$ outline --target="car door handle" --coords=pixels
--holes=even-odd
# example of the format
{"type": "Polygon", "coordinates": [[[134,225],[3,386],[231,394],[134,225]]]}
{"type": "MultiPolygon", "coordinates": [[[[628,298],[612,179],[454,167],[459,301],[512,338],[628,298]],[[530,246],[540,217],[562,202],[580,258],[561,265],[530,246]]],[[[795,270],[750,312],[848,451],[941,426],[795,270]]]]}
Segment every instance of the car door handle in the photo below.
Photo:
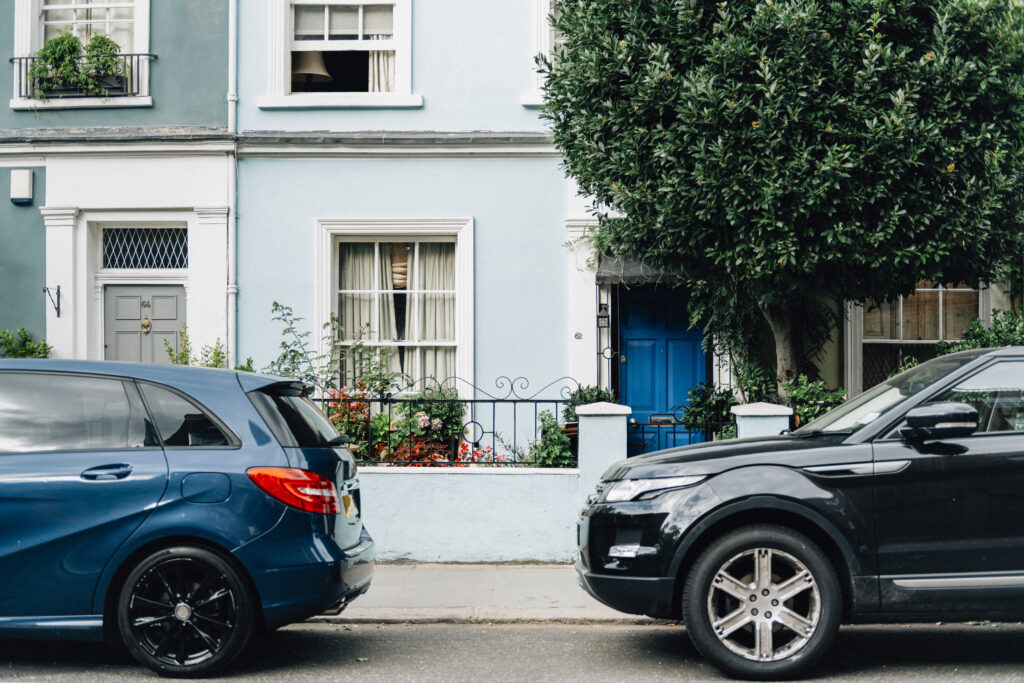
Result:
{"type": "Polygon", "coordinates": [[[109,464],[88,469],[81,473],[81,477],[86,480],[101,481],[124,479],[131,473],[133,468],[131,464],[125,463],[120,463],[116,464],[109,464]]]}

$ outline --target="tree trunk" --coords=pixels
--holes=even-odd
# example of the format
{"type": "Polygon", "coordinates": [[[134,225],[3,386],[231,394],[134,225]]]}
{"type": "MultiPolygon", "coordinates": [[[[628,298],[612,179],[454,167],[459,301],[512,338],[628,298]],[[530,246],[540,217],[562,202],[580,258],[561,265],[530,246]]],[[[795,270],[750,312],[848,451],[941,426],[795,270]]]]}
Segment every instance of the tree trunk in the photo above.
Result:
{"type": "Polygon", "coordinates": [[[781,308],[773,306],[762,306],[761,311],[771,330],[774,338],[776,357],[776,376],[778,396],[789,396],[784,387],[785,383],[796,378],[798,371],[801,332],[797,316],[781,308]]]}

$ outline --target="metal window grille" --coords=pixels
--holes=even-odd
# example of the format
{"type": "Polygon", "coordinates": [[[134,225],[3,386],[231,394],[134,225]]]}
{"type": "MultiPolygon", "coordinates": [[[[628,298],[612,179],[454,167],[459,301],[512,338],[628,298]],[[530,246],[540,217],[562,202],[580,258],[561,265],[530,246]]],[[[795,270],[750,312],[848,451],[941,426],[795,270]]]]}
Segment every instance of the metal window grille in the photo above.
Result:
{"type": "Polygon", "coordinates": [[[187,228],[105,228],[103,232],[103,267],[114,269],[182,269],[188,267],[187,228]]]}

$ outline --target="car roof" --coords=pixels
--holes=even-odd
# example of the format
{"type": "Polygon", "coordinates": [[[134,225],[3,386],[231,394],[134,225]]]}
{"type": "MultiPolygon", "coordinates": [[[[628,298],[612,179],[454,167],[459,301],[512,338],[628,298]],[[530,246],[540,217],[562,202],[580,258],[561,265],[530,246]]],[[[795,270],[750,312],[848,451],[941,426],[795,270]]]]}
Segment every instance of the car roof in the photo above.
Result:
{"type": "Polygon", "coordinates": [[[0,358],[0,370],[27,370],[47,372],[69,372],[143,379],[173,385],[183,380],[192,382],[199,381],[213,385],[228,383],[240,384],[245,391],[251,391],[282,382],[293,383],[297,381],[292,379],[224,369],[176,365],[163,365],[117,361],[69,360],[63,359],[16,359],[0,358]]]}

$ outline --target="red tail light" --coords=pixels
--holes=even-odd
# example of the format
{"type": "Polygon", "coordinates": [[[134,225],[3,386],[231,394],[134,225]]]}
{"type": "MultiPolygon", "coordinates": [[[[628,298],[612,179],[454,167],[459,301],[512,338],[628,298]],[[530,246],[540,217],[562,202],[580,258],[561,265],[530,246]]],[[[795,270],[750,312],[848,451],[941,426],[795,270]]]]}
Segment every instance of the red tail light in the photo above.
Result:
{"type": "Polygon", "coordinates": [[[339,514],[339,504],[338,495],[332,481],[316,473],[300,469],[269,467],[250,468],[247,473],[251,480],[261,489],[269,495],[287,505],[309,512],[324,514],[339,514]]]}

